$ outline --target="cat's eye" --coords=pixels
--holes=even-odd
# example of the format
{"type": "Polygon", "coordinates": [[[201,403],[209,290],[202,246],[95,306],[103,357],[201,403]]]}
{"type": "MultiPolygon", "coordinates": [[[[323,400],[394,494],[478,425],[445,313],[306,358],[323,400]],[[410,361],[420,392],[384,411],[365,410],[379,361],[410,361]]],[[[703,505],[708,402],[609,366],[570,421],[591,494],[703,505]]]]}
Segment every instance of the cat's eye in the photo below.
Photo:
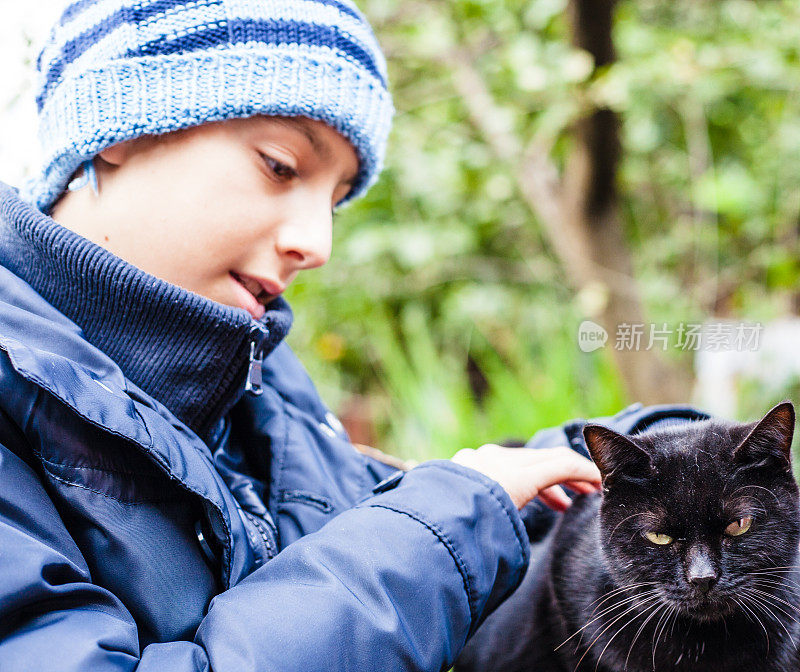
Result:
{"type": "Polygon", "coordinates": [[[746,516],[729,524],[725,529],[725,533],[730,536],[739,536],[747,532],[750,528],[753,520],[752,516],[746,516]]]}
{"type": "Polygon", "coordinates": [[[645,533],[645,537],[650,541],[655,544],[660,545],[667,545],[673,542],[673,538],[668,535],[649,531],[645,533]]]}

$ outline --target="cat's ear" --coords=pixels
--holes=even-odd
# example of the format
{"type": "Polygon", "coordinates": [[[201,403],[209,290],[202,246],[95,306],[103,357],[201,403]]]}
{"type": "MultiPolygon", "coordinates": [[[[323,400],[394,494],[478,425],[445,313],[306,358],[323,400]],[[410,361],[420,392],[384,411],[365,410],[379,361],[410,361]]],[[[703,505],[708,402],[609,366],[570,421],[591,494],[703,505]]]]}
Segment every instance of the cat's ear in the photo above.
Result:
{"type": "Polygon", "coordinates": [[[783,466],[791,467],[791,447],[795,423],[795,412],[792,402],[784,401],[773,408],[756,424],[746,437],[734,451],[734,462],[741,465],[750,467],[767,465],[769,462],[777,460],[783,466]]]}
{"type": "Polygon", "coordinates": [[[584,439],[591,456],[601,473],[604,483],[607,479],[617,476],[625,476],[633,478],[640,478],[649,475],[652,470],[652,466],[649,455],[631,439],[604,426],[596,424],[586,424],[583,429],[584,439]]]}

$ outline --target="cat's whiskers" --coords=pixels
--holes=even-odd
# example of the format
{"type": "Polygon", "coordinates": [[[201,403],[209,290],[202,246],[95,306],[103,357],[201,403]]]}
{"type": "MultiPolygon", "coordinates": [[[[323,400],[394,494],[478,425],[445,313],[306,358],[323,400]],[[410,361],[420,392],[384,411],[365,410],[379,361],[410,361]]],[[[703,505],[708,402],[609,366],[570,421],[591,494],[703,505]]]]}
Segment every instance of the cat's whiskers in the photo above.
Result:
{"type": "MultiPolygon", "coordinates": [[[[574,633],[571,635],[553,650],[557,650],[571,639],[593,623],[607,614],[630,602],[634,601],[638,598],[645,598],[644,601],[648,601],[653,598],[657,597],[658,591],[656,588],[641,594],[630,596],[606,608],[595,617],[586,623],[574,633]]],[[[638,605],[634,604],[634,608],[638,605]]]]}
{"type": "MultiPolygon", "coordinates": [[[[590,619],[597,610],[606,602],[623,591],[632,590],[636,588],[648,585],[657,585],[657,582],[641,582],[636,584],[630,584],[614,590],[609,593],[606,597],[602,596],[598,599],[603,599],[592,611],[589,615],[590,619]]],[[[642,594],[635,594],[623,600],[616,602],[612,605],[602,610],[598,616],[585,624],[581,630],[610,611],[613,611],[624,604],[633,601],[638,597],[655,594],[655,588],[642,594]]],[[[583,632],[576,645],[575,652],[578,650],[583,639],[583,632]]],[[[598,600],[594,600],[589,606],[598,600]]]]}
{"type": "Polygon", "coordinates": [[[783,584],[789,583],[793,584],[796,588],[800,589],[800,582],[785,575],[780,573],[784,571],[796,571],[792,569],[792,570],[779,569],[777,572],[771,570],[748,572],[745,576],[752,577],[759,577],[753,580],[773,580],[778,581],[783,584]]]}
{"type": "Polygon", "coordinates": [[[782,611],[779,606],[774,604],[769,605],[761,598],[757,595],[752,594],[748,590],[748,595],[750,599],[750,603],[761,610],[764,614],[769,616],[782,627],[791,641],[792,637],[788,630],[781,620],[775,615],[769,607],[772,606],[782,611]]]}
{"type": "Polygon", "coordinates": [[[792,568],[773,568],[762,570],[758,570],[747,573],[750,575],[756,575],[765,574],[772,575],[785,576],[785,574],[790,574],[794,572],[800,572],[800,569],[792,568]]]}
{"type": "Polygon", "coordinates": [[[753,580],[765,580],[770,579],[779,581],[784,584],[791,584],[800,589],[800,581],[790,578],[784,574],[769,572],[762,572],[760,573],[755,573],[747,574],[748,577],[753,577],[753,580]]]}
{"type": "Polygon", "coordinates": [[[650,581],[648,582],[643,582],[627,585],[610,591],[599,597],[587,606],[587,608],[599,600],[602,600],[594,609],[590,614],[590,616],[605,602],[612,598],[616,594],[649,585],[656,585],[659,583],[654,581],[650,581]]]}
{"type": "MultiPolygon", "coordinates": [[[[766,561],[766,563],[763,567],[763,569],[769,569],[775,566],[775,558],[770,554],[769,549],[759,549],[758,557],[766,561]]],[[[787,566],[786,569],[790,569],[787,566]]]]}
{"type": "MultiPolygon", "coordinates": [[[[783,590],[789,593],[797,593],[800,587],[796,582],[778,581],[776,580],[771,583],[765,583],[762,585],[770,585],[783,590]]],[[[761,578],[751,578],[751,583],[755,584],[757,582],[769,582],[771,579],[761,578]]],[[[748,586],[749,584],[743,584],[748,586]]]]}
{"type": "Polygon", "coordinates": [[[780,588],[786,592],[797,593],[800,588],[800,584],[796,581],[787,578],[783,576],[775,575],[747,575],[743,578],[751,580],[745,582],[744,585],[748,585],[751,583],[764,583],[766,586],[770,584],[780,588]]]}
{"type": "MultiPolygon", "coordinates": [[[[680,613],[676,613],[676,615],[673,621],[672,627],[670,633],[670,638],[672,639],[674,635],[674,628],[677,622],[678,617],[680,613]]],[[[724,615],[723,617],[723,623],[724,621],[724,615]]],[[[727,630],[727,625],[726,628],[727,630]]]]}
{"type": "MultiPolygon", "coordinates": [[[[750,592],[754,592],[766,599],[770,599],[771,603],[778,608],[775,602],[778,602],[784,605],[798,613],[800,613],[800,609],[786,601],[772,594],[756,588],[744,588],[750,592]]],[[[800,624],[791,614],[784,612],[790,618],[799,625],[800,624]]]]}
{"type": "MultiPolygon", "coordinates": [[[[640,617],[644,618],[634,636],[625,659],[626,668],[637,640],[652,619],[659,616],[654,629],[652,648],[652,662],[655,670],[657,649],[662,637],[666,635],[671,620],[670,639],[680,612],[679,608],[663,602],[658,597],[659,589],[652,589],[616,600],[612,605],[603,608],[604,604],[631,590],[650,585],[659,585],[654,580],[618,587],[593,600],[588,606],[597,603],[589,616],[602,609],[598,614],[558,646],[556,650],[576,635],[582,633],[575,652],[579,650],[586,629],[597,621],[611,614],[611,620],[601,629],[587,646],[577,663],[576,670],[595,644],[606,632],[633,612],[626,622],[615,631],[603,648],[596,662],[596,671],[605,652],[620,632],[628,627],[640,617]],[[622,613],[613,613],[627,606],[622,613]]],[[[748,618],[754,618],[764,632],[768,652],[770,648],[769,633],[763,621],[753,609],[757,609],[769,619],[777,621],[791,639],[792,635],[772,609],[779,611],[799,624],[777,601],[800,613],[799,609],[778,597],[753,587],[747,589],[743,586],[744,593],[740,599],[732,598],[748,618]]],[[[778,579],[800,586],[784,574],[800,570],[797,566],[773,566],[771,568],[747,573],[753,576],[753,585],[761,583],[762,587],[786,587],[778,579]]]]}
{"type": "MultiPolygon", "coordinates": [[[[764,632],[766,638],[767,646],[767,653],[769,652],[770,646],[769,635],[767,630],[764,624],[758,616],[746,605],[745,601],[740,601],[737,597],[732,597],[733,601],[739,605],[744,610],[755,618],[757,623],[761,626],[764,632]]],[[[743,600],[747,600],[744,597],[743,600]]]]}
{"type": "MultiPolygon", "coordinates": [[[[767,508],[761,498],[755,495],[747,495],[735,500],[731,500],[731,505],[742,505],[749,510],[751,514],[759,514],[768,515],[768,511],[767,508]],[[757,500],[760,506],[755,505],[752,500],[757,500]]],[[[731,497],[739,490],[743,488],[751,487],[753,486],[743,486],[735,491],[729,496],[731,497]]]]}
{"type": "MultiPolygon", "coordinates": [[[[790,588],[786,585],[786,581],[778,581],[777,579],[757,578],[758,579],[753,579],[752,583],[755,585],[761,584],[763,586],[768,586],[778,588],[787,592],[791,592],[790,588]]],[[[797,588],[797,582],[793,582],[797,588]]]]}
{"type": "Polygon", "coordinates": [[[653,607],[649,616],[644,621],[640,626],[635,635],[631,644],[627,655],[625,661],[624,665],[624,669],[627,669],[628,661],[635,644],[639,636],[648,623],[659,611],[661,606],[667,603],[661,603],[661,605],[657,604],[653,607]]]}
{"type": "MultiPolygon", "coordinates": [[[[607,630],[629,613],[642,605],[638,604],[634,604],[634,605],[625,610],[623,613],[615,617],[609,624],[605,626],[589,644],[586,649],[586,650],[579,660],[573,672],[578,669],[584,657],[588,654],[592,647],[607,630]]],[[[647,603],[654,601],[660,601],[660,597],[658,595],[654,595],[646,600],[647,603]]]]}
{"type": "Polygon", "coordinates": [[[763,490],[767,492],[773,496],[778,504],[780,505],[780,500],[776,494],[772,491],[765,487],[751,484],[752,485],[747,485],[741,486],[732,492],[730,496],[732,497],[734,494],[740,490],[748,488],[755,488],[763,490]]]}
{"type": "MultiPolygon", "coordinates": [[[[660,582],[650,581],[626,585],[615,589],[601,596],[589,604],[586,608],[598,600],[602,600],[592,611],[588,616],[592,619],[589,621],[560,645],[558,648],[571,638],[602,617],[624,605],[636,601],[636,599],[643,599],[651,597],[659,592],[657,589],[652,589],[639,593],[634,594],[624,598],[603,609],[596,617],[591,618],[602,605],[602,604],[615,597],[619,597],[619,593],[650,585],[657,585],[660,582]]],[[[576,653],[583,639],[583,632],[575,648],[576,653]]]]}
{"type": "Polygon", "coordinates": [[[763,613],[768,614],[772,617],[772,619],[780,625],[786,633],[790,641],[792,641],[793,637],[781,619],[777,617],[770,607],[777,609],[785,615],[789,616],[779,605],[772,603],[768,603],[757,595],[751,595],[750,596],[753,605],[760,607],[763,613]]]}
{"type": "Polygon", "coordinates": [[[653,610],[651,614],[645,622],[646,623],[652,617],[653,613],[657,613],[664,604],[665,603],[659,601],[644,611],[633,615],[630,619],[613,634],[602,650],[597,660],[595,668],[595,672],[597,672],[598,667],[603,655],[617,635],[640,616],[646,614],[649,610],[653,610]]]}
{"type": "Polygon", "coordinates": [[[608,539],[610,543],[610,541],[617,528],[623,523],[629,519],[634,517],[641,516],[648,516],[653,517],[652,512],[647,511],[645,512],[641,512],[633,514],[621,520],[613,529],[608,539]]]}
{"type": "Polygon", "coordinates": [[[675,613],[677,607],[670,606],[669,610],[665,611],[665,615],[662,615],[656,625],[654,631],[654,639],[652,653],[652,657],[653,669],[656,670],[656,663],[655,659],[656,651],[661,632],[658,630],[663,620],[664,625],[662,629],[666,629],[666,624],[671,614],[675,613]]]}

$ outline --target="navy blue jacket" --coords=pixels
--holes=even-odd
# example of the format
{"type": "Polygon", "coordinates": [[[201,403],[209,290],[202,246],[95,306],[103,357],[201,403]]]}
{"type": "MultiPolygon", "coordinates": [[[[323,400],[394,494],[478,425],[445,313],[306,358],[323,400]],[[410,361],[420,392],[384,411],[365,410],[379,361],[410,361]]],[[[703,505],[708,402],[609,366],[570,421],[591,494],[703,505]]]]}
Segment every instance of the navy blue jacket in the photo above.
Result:
{"type": "MultiPolygon", "coordinates": [[[[259,396],[241,395],[207,442],[163,404],[124,375],[118,363],[86,339],[86,332],[8,268],[0,265],[0,671],[243,672],[269,670],[438,670],[448,668],[479,623],[521,582],[530,554],[521,517],[500,485],[473,470],[440,459],[402,473],[355,450],[286,343],[280,342],[260,364],[264,392],[259,396]]],[[[8,188],[0,184],[0,220],[23,212],[8,188]]],[[[50,220],[41,219],[53,248],[71,254],[50,220]]],[[[238,376],[242,361],[229,364],[238,376]]],[[[80,268],[70,282],[82,283],[80,268]]]]}
{"type": "MultiPolygon", "coordinates": [[[[182,672],[437,670],[448,668],[481,622],[523,579],[530,553],[526,528],[507,494],[492,479],[446,460],[435,460],[402,473],[357,451],[282,338],[288,328],[284,312],[275,309],[251,335],[249,318],[149,277],[21,203],[15,191],[0,185],[0,671],[182,672]],[[169,334],[171,343],[191,341],[180,357],[162,358],[158,345],[169,334]],[[241,394],[244,373],[252,383],[263,377],[262,395],[241,394]],[[257,341],[272,348],[261,362],[246,350],[257,341]],[[139,311],[152,288],[149,323],[139,311]],[[81,327],[53,305],[66,306],[80,318],[81,327]],[[206,371],[217,372],[212,385],[202,378],[206,371]],[[120,362],[140,384],[124,374],[120,362]]],[[[538,434],[530,445],[560,445],[575,438],[570,425],[538,434]]],[[[545,509],[534,503],[526,508],[528,530],[537,534],[550,522],[545,509]]]]}

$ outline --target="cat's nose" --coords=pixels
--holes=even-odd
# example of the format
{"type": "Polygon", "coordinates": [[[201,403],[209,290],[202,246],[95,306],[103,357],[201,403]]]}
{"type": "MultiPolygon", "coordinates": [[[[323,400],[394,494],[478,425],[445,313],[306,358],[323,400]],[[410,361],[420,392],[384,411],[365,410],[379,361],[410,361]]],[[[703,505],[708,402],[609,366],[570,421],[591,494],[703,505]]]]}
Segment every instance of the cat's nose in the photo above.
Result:
{"type": "Polygon", "coordinates": [[[708,593],[717,582],[718,578],[716,575],[707,575],[705,576],[696,576],[690,577],[690,583],[702,593],[708,593]]]}
{"type": "Polygon", "coordinates": [[[709,592],[717,582],[719,577],[719,572],[718,567],[711,557],[707,547],[701,544],[695,544],[689,550],[687,554],[687,568],[686,577],[688,582],[696,589],[704,594],[709,592]]]}

